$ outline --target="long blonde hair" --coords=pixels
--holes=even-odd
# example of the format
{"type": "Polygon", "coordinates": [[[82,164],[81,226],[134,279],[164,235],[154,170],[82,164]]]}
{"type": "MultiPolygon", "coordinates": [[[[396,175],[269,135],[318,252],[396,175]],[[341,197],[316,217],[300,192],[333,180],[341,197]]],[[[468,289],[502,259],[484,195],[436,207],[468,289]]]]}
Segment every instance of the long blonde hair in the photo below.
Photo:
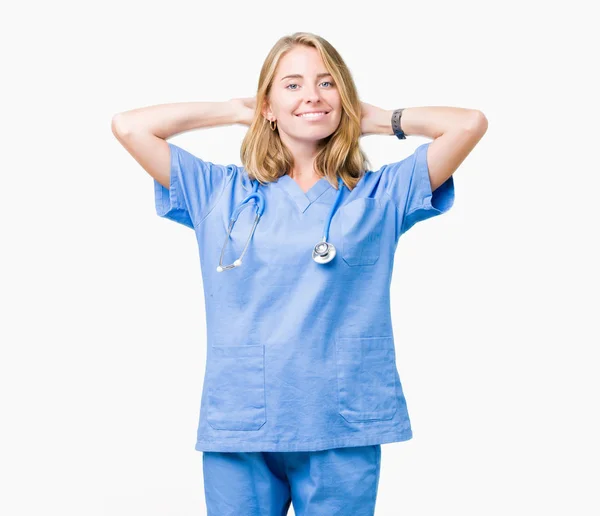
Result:
{"type": "Polygon", "coordinates": [[[291,35],[280,38],[269,52],[260,72],[254,117],[241,145],[240,155],[242,163],[251,178],[257,179],[261,184],[275,180],[292,169],[294,162],[293,155],[280,139],[278,130],[271,130],[269,122],[262,114],[262,108],[266,104],[280,59],[293,48],[300,45],[316,48],[320,54],[327,70],[332,75],[340,94],[342,110],[340,124],[333,134],[319,142],[319,149],[314,162],[315,172],[323,176],[337,189],[337,176],[341,177],[347,187],[352,190],[370,165],[369,160],[360,148],[359,139],[361,132],[361,108],[359,96],[353,79],[341,56],[333,46],[324,39],[314,34],[305,32],[297,32],[291,35]]]}

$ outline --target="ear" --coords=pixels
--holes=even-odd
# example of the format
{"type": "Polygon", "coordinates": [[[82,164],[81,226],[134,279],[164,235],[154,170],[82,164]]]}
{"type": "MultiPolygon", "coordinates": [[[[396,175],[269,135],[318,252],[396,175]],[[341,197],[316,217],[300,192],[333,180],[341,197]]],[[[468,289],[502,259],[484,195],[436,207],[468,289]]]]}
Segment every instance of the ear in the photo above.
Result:
{"type": "Polygon", "coordinates": [[[263,103],[263,106],[261,112],[264,118],[265,117],[268,121],[273,115],[273,114],[271,110],[270,104],[266,98],[263,103]]]}

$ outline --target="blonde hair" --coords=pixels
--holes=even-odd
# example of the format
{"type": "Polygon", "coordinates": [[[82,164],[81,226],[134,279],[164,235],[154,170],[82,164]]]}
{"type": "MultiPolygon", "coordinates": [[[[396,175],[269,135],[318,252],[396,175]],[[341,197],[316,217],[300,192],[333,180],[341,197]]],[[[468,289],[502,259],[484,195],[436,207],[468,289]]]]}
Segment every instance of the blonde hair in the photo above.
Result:
{"type": "Polygon", "coordinates": [[[294,162],[293,155],[280,139],[278,130],[273,131],[268,120],[262,115],[262,108],[266,105],[280,59],[296,46],[304,45],[318,50],[327,70],[332,75],[340,94],[342,110],[339,126],[333,134],[319,142],[320,149],[314,160],[314,167],[317,174],[322,175],[337,189],[339,176],[350,190],[354,188],[364,173],[370,166],[370,162],[359,146],[359,137],[361,133],[361,104],[354,81],[343,59],[334,47],[324,39],[314,34],[305,32],[297,32],[291,35],[282,37],[273,46],[264,62],[260,72],[254,117],[242,143],[240,153],[241,160],[250,177],[256,179],[261,183],[274,181],[292,169],[294,162]]]}

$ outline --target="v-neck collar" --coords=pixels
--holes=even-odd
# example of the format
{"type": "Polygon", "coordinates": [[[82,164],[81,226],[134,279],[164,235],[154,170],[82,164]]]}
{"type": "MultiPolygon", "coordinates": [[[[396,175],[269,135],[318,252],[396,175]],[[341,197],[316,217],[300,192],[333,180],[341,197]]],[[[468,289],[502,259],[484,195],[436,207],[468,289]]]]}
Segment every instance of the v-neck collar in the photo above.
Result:
{"type": "Polygon", "coordinates": [[[277,183],[281,185],[281,186],[292,199],[302,213],[329,188],[332,188],[330,184],[326,178],[321,178],[305,193],[293,178],[286,174],[278,178],[277,183]]]}

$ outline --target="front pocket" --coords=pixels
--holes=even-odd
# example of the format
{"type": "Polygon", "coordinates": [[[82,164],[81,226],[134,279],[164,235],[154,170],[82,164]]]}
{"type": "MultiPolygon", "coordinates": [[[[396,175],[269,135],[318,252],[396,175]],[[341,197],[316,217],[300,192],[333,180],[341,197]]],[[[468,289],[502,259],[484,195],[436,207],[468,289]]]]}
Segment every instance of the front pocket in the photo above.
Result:
{"type": "Polygon", "coordinates": [[[336,360],[339,402],[339,413],[349,422],[388,420],[393,418],[397,408],[396,391],[396,375],[395,352],[393,337],[382,337],[336,338],[336,360]]]}
{"type": "Polygon", "coordinates": [[[207,368],[207,375],[209,379],[207,386],[207,420],[211,427],[222,430],[258,430],[266,423],[265,381],[264,360],[264,345],[212,346],[210,361],[207,368]]]}
{"type": "Polygon", "coordinates": [[[342,248],[341,252],[343,260],[350,266],[363,266],[375,264],[379,257],[380,251],[381,229],[384,211],[377,199],[373,198],[360,198],[340,207],[342,239],[342,248]]]}

